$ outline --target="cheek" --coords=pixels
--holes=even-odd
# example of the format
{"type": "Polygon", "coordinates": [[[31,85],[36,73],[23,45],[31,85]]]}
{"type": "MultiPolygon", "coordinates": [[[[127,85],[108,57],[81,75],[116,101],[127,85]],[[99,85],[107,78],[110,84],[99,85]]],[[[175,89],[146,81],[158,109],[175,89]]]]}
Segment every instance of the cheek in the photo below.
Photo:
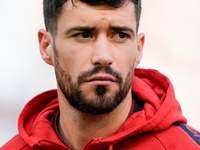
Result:
{"type": "Polygon", "coordinates": [[[62,56],[60,58],[61,63],[62,61],[62,66],[65,70],[69,72],[71,76],[73,81],[76,81],[78,76],[79,76],[81,72],[88,70],[90,68],[89,64],[90,58],[89,54],[83,51],[77,51],[74,49],[66,49],[66,50],[62,52],[62,56]]]}
{"type": "Polygon", "coordinates": [[[133,60],[135,60],[133,57],[128,59],[127,60],[125,63],[124,62],[122,67],[123,71],[124,80],[128,77],[130,73],[132,73],[134,69],[134,65],[135,61],[133,60]]]}
{"type": "Polygon", "coordinates": [[[115,62],[116,64],[119,68],[120,69],[121,69],[127,72],[128,70],[129,72],[130,68],[132,68],[134,64],[136,58],[136,54],[137,54],[136,50],[131,50],[129,51],[128,51],[125,53],[126,52],[122,53],[116,54],[115,58],[115,62]]]}
{"type": "Polygon", "coordinates": [[[131,74],[134,69],[134,65],[136,56],[136,51],[132,50],[131,50],[129,51],[126,53],[125,53],[118,55],[118,58],[117,56],[115,62],[117,71],[119,71],[121,73],[123,80],[124,83],[126,79],[128,76],[130,72],[131,74]]]}
{"type": "Polygon", "coordinates": [[[127,43],[116,45],[118,46],[115,46],[113,53],[115,55],[116,59],[120,60],[120,63],[124,62],[125,63],[127,64],[125,65],[129,65],[129,63],[134,62],[135,59],[137,55],[137,45],[135,40],[130,40],[126,42],[127,43]]]}

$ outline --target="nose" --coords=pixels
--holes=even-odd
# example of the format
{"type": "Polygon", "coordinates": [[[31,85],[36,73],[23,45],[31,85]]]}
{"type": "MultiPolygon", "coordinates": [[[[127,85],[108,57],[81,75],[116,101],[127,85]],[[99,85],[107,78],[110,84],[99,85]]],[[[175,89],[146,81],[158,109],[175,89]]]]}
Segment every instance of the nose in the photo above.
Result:
{"type": "Polygon", "coordinates": [[[113,58],[111,52],[111,47],[109,46],[110,44],[106,36],[101,36],[100,38],[99,36],[94,44],[94,47],[92,61],[93,65],[99,65],[103,66],[110,65],[113,63],[113,58]]]}

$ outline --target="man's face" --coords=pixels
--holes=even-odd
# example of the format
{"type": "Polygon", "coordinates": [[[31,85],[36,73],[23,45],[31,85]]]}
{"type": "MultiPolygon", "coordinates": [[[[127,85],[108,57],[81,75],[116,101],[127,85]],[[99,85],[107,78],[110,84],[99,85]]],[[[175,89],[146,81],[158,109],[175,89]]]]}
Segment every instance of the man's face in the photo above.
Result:
{"type": "Polygon", "coordinates": [[[113,110],[126,98],[127,94],[131,94],[131,87],[134,73],[134,69],[140,61],[142,50],[138,49],[138,44],[142,38],[138,39],[136,32],[136,23],[134,5],[132,2],[120,8],[115,9],[107,6],[90,6],[79,1],[74,3],[76,7],[74,7],[69,0],[64,7],[65,7],[58,21],[58,27],[57,34],[54,40],[53,49],[54,55],[53,64],[55,69],[59,90],[63,93],[68,102],[75,108],[85,113],[100,114],[111,112],[113,110]]]}

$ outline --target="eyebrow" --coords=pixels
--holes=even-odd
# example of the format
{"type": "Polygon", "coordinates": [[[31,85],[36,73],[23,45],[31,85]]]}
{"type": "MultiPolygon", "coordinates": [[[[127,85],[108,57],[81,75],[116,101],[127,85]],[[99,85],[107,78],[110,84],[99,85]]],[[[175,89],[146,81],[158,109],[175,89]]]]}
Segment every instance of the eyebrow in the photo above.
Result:
{"type": "Polygon", "coordinates": [[[124,26],[110,26],[111,31],[112,30],[119,31],[126,31],[130,32],[134,35],[135,35],[135,31],[132,29],[128,27],[124,26]]]}
{"type": "MultiPolygon", "coordinates": [[[[66,32],[64,33],[69,34],[74,31],[90,32],[91,32],[95,30],[97,30],[97,28],[95,27],[79,26],[75,27],[73,27],[66,31],[66,32]]],[[[128,27],[124,26],[110,26],[109,28],[110,30],[119,31],[126,31],[130,32],[134,35],[135,35],[135,31],[132,29],[128,27]]]]}
{"type": "Polygon", "coordinates": [[[69,34],[74,31],[80,31],[87,32],[91,32],[97,29],[95,28],[97,27],[83,27],[79,26],[77,27],[73,27],[66,31],[66,32],[64,33],[69,34]]]}

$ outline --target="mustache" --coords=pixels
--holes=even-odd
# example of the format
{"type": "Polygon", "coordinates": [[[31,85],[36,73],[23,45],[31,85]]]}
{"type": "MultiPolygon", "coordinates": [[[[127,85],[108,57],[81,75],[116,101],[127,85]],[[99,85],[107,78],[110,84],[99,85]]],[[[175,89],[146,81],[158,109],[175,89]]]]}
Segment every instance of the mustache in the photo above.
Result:
{"type": "Polygon", "coordinates": [[[85,78],[89,77],[102,71],[103,71],[108,74],[114,76],[117,80],[117,82],[121,84],[122,83],[122,79],[121,75],[118,71],[114,70],[109,66],[103,66],[99,65],[97,66],[91,70],[83,72],[78,76],[78,85],[79,85],[85,81],[85,78]]]}

